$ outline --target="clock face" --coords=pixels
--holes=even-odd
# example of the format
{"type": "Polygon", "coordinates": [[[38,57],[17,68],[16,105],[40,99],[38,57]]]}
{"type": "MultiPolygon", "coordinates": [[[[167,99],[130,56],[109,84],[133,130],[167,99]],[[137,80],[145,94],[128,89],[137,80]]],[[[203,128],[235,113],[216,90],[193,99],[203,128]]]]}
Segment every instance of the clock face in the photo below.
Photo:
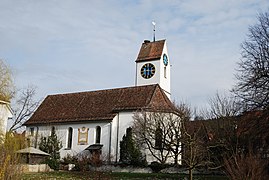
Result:
{"type": "Polygon", "coordinates": [[[166,67],[168,64],[168,58],[166,54],[164,54],[163,57],[163,62],[166,67]]]}
{"type": "Polygon", "coordinates": [[[148,79],[152,77],[155,73],[155,66],[153,64],[149,63],[145,64],[144,64],[141,69],[141,76],[146,79],[148,79]]]}

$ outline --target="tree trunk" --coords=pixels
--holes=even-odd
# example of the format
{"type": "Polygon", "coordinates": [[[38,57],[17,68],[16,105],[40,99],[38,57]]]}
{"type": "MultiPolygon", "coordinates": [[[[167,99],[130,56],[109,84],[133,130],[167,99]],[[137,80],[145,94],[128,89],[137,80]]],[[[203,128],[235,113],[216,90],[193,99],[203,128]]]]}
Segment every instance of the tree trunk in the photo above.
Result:
{"type": "Polygon", "coordinates": [[[189,180],[193,180],[193,169],[191,169],[193,168],[189,169],[189,180]]]}
{"type": "Polygon", "coordinates": [[[176,154],[175,157],[174,161],[174,165],[178,165],[178,154],[176,154]]]}

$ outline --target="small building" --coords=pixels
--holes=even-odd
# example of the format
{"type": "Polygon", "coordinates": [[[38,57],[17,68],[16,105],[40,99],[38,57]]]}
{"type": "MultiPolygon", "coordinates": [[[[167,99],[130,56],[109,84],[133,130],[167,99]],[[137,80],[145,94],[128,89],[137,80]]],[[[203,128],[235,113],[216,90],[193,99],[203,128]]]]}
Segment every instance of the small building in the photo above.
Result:
{"type": "Polygon", "coordinates": [[[18,152],[16,153],[20,155],[20,162],[24,164],[39,164],[44,163],[44,161],[51,155],[38,149],[31,147],[29,147],[27,148],[16,151],[18,152]]]}
{"type": "Polygon", "coordinates": [[[7,122],[9,118],[12,118],[12,111],[10,106],[10,102],[5,101],[1,100],[0,101],[0,135],[4,135],[6,133],[7,129],[7,122]]]}

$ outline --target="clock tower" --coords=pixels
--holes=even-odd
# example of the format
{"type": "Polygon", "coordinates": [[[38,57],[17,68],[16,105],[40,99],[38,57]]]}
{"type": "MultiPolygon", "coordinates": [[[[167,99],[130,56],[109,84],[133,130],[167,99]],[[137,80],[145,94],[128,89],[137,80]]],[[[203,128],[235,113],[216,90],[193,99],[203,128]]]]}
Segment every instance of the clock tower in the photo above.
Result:
{"type": "Polygon", "coordinates": [[[151,42],[149,40],[145,40],[140,49],[138,56],[136,60],[136,76],[135,85],[138,86],[142,85],[159,84],[160,86],[164,91],[168,97],[169,99],[171,95],[170,86],[170,60],[168,54],[166,43],[166,40],[162,40],[151,42]]]}

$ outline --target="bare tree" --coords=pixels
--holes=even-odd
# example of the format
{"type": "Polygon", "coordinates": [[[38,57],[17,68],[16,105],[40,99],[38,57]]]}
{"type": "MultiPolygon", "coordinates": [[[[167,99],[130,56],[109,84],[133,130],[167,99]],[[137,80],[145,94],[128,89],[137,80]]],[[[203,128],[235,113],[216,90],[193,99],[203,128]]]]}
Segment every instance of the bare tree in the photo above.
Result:
{"type": "Polygon", "coordinates": [[[14,87],[13,83],[12,74],[10,68],[5,64],[3,60],[0,59],[0,100],[7,101],[9,102],[13,96],[14,94],[14,87]]]}
{"type": "Polygon", "coordinates": [[[141,111],[143,112],[138,112],[134,115],[134,119],[133,130],[134,138],[141,146],[146,148],[155,159],[162,164],[166,163],[170,155],[170,149],[168,149],[165,145],[166,137],[167,139],[170,132],[169,126],[168,128],[167,123],[168,115],[163,113],[157,112],[147,112],[141,111]]]}
{"type": "Polygon", "coordinates": [[[249,27],[249,33],[246,40],[241,44],[242,50],[242,56],[241,60],[238,64],[238,73],[236,77],[238,81],[233,90],[236,95],[241,98],[244,104],[246,104],[249,109],[262,108],[266,108],[269,104],[269,29],[269,13],[267,12],[265,13],[260,13],[258,16],[258,20],[257,24],[249,27]]]}
{"type": "Polygon", "coordinates": [[[243,110],[242,106],[239,103],[239,99],[232,94],[224,93],[226,92],[221,93],[217,92],[213,97],[209,98],[208,105],[209,103],[209,109],[203,110],[202,112],[203,116],[207,119],[215,119],[222,118],[233,117],[239,115],[243,110]]]}
{"type": "Polygon", "coordinates": [[[203,167],[210,163],[208,160],[207,155],[207,145],[206,143],[207,135],[204,131],[203,120],[198,120],[196,121],[182,121],[182,126],[181,130],[182,136],[181,140],[182,144],[183,151],[182,160],[184,164],[188,167],[189,175],[189,179],[192,180],[193,178],[193,170],[197,168],[202,166],[203,167]]]}
{"type": "Polygon", "coordinates": [[[177,111],[172,113],[158,112],[159,111],[149,112],[137,112],[134,116],[134,123],[133,128],[136,141],[141,143],[150,152],[152,156],[156,158],[159,162],[163,164],[167,162],[168,159],[170,163],[173,159],[175,166],[179,163],[181,159],[182,147],[181,149],[182,143],[182,121],[189,121],[191,117],[191,110],[189,106],[183,103],[177,106],[177,111]]]}
{"type": "Polygon", "coordinates": [[[237,99],[233,97],[216,94],[217,95],[210,99],[209,120],[203,122],[207,134],[212,134],[211,140],[207,145],[210,160],[208,161],[214,163],[215,167],[224,167],[228,176],[232,179],[259,179],[264,176],[264,166],[261,157],[263,153],[268,151],[268,142],[266,141],[268,138],[268,110],[260,111],[254,111],[246,113],[242,113],[241,107],[238,107],[237,99]]]}
{"type": "Polygon", "coordinates": [[[232,144],[234,151],[231,151],[229,156],[224,156],[224,165],[227,175],[232,179],[268,179],[268,153],[269,147],[268,143],[269,135],[268,131],[269,123],[269,109],[261,111],[254,111],[243,114],[238,118],[238,126],[235,137],[236,138],[236,142],[232,144]]]}
{"type": "Polygon", "coordinates": [[[167,114],[167,135],[165,139],[164,140],[164,145],[163,145],[165,149],[171,152],[171,156],[174,160],[174,165],[178,165],[179,163],[182,151],[181,144],[182,144],[181,139],[181,117],[177,115],[171,114],[167,114]]]}
{"type": "Polygon", "coordinates": [[[182,144],[183,136],[182,127],[184,126],[185,122],[189,122],[191,118],[192,114],[192,111],[189,105],[185,103],[181,103],[175,107],[177,107],[177,116],[175,117],[170,117],[169,120],[169,126],[168,126],[171,132],[170,133],[169,139],[166,143],[169,148],[169,145],[174,159],[174,164],[177,165],[180,157],[182,161],[181,153],[182,155],[182,144]]]}
{"type": "Polygon", "coordinates": [[[235,154],[233,155],[229,158],[225,158],[224,160],[225,170],[227,175],[230,179],[237,180],[248,179],[255,180],[268,179],[268,176],[265,171],[266,169],[266,164],[265,162],[260,160],[260,158],[256,155],[252,153],[248,153],[247,155],[239,154],[235,154]]]}
{"type": "Polygon", "coordinates": [[[34,97],[36,93],[36,91],[34,87],[30,87],[29,85],[29,87],[18,92],[18,98],[15,103],[15,108],[13,109],[13,113],[12,124],[9,130],[10,131],[15,131],[20,128],[21,128],[22,124],[32,115],[38,106],[39,105],[39,101],[35,101],[34,97]]]}

